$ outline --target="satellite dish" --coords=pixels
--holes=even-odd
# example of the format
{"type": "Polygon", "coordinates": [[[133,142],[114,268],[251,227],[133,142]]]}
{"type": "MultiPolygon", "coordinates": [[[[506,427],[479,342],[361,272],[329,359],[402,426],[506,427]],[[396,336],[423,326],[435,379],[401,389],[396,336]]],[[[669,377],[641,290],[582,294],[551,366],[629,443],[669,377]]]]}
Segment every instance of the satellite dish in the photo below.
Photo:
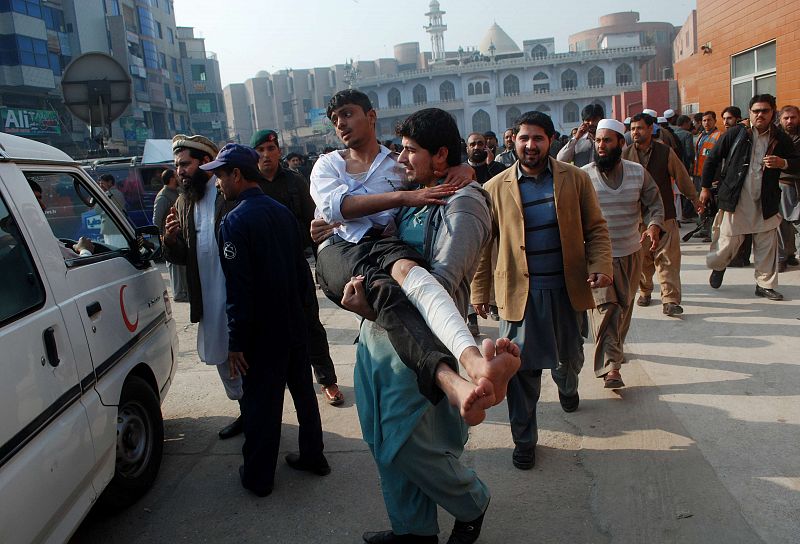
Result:
{"type": "Polygon", "coordinates": [[[99,52],[91,52],[82,55],[73,60],[64,71],[61,82],[64,104],[71,113],[89,125],[94,139],[95,129],[99,129],[99,142],[102,149],[104,135],[110,133],[110,123],[121,116],[131,102],[131,79],[126,70],[121,64],[109,55],[99,52]]]}

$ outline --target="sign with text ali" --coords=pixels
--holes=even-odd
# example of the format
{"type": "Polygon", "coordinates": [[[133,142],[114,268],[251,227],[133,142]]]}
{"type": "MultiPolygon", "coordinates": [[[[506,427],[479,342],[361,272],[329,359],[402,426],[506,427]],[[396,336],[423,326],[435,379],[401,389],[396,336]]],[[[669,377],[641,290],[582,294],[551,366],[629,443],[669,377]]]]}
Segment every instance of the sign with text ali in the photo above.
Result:
{"type": "Polygon", "coordinates": [[[61,134],[61,129],[56,111],[18,108],[0,107],[0,120],[3,132],[20,136],[32,136],[55,135],[61,134]]]}

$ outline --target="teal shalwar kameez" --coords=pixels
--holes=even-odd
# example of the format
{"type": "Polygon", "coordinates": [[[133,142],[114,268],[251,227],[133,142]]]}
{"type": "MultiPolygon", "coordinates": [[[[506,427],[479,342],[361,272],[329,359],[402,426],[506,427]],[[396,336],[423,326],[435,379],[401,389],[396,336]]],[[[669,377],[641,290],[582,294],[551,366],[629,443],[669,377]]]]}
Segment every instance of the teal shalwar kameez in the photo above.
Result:
{"type": "MultiPolygon", "coordinates": [[[[433,405],[419,393],[415,375],[400,360],[383,329],[366,320],[361,325],[354,377],[357,407],[364,440],[368,443],[377,464],[386,508],[395,534],[438,535],[437,505],[441,506],[461,522],[478,518],[487,508],[490,497],[489,490],[473,471],[459,462],[468,436],[467,428],[457,409],[444,400],[433,405]]],[[[491,223],[485,193],[473,184],[454,195],[446,206],[403,209],[398,216],[399,237],[430,259],[431,271],[451,294],[462,312],[466,316],[469,282],[473,275],[480,249],[488,242],[491,223]],[[451,237],[457,231],[457,244],[451,237]]]]}

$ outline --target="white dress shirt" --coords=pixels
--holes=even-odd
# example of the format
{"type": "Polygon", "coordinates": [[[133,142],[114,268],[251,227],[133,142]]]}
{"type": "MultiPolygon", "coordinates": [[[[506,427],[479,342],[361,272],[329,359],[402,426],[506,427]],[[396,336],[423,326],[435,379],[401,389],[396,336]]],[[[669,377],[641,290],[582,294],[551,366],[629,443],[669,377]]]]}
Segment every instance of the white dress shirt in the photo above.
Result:
{"type": "Polygon", "coordinates": [[[347,173],[344,151],[334,151],[319,157],[312,171],[310,181],[311,195],[317,207],[315,215],[330,223],[341,222],[342,226],[336,229],[335,233],[348,242],[357,243],[372,227],[384,228],[394,221],[396,209],[388,210],[360,218],[346,219],[342,216],[341,207],[344,198],[351,195],[381,194],[405,189],[406,179],[404,168],[397,163],[396,157],[385,146],[380,146],[380,151],[365,174],[357,175],[347,173]]]}

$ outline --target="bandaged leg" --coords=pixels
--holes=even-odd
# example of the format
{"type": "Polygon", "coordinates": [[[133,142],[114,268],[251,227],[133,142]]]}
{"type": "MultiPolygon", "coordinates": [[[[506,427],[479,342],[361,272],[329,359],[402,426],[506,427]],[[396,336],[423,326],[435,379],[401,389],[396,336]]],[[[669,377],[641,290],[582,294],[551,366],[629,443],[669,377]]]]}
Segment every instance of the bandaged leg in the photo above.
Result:
{"type": "Polygon", "coordinates": [[[431,330],[459,361],[464,351],[471,347],[477,348],[477,344],[468,329],[463,318],[452,299],[445,289],[428,271],[419,266],[415,266],[408,273],[402,284],[402,289],[410,301],[420,313],[431,330]]]}

